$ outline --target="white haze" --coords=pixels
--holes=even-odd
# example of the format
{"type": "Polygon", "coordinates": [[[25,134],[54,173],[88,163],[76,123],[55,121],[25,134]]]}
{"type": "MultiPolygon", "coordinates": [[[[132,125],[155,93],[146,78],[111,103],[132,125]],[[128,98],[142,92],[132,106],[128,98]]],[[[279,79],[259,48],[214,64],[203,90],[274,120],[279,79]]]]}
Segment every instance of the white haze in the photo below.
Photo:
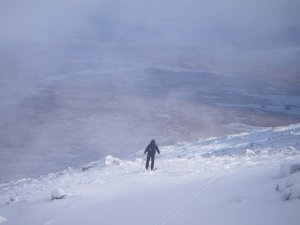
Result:
{"type": "Polygon", "coordinates": [[[266,0],[262,1],[212,0],[122,0],[74,0],[32,1],[2,0],[0,4],[0,168],[0,180],[10,180],[16,177],[30,176],[84,163],[110,153],[120,155],[142,149],[150,139],[156,138],[160,144],[196,139],[203,136],[220,135],[234,131],[223,128],[226,123],[245,123],[258,126],[282,125],[299,121],[299,104],[297,100],[285,104],[271,96],[280,95],[281,99],[293,95],[295,100],[299,95],[300,27],[299,0],[266,0]],[[219,71],[222,73],[201,73],[200,71],[219,71]],[[243,103],[243,108],[231,108],[243,103]],[[43,164],[43,171],[35,170],[43,164]],[[268,99],[261,98],[268,93],[268,99]]]}

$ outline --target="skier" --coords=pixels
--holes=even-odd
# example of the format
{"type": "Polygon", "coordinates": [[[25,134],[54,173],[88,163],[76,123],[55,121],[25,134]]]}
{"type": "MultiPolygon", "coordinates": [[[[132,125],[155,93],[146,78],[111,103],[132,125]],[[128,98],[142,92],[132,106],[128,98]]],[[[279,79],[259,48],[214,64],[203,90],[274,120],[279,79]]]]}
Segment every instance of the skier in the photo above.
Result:
{"type": "Polygon", "coordinates": [[[145,150],[144,153],[144,154],[148,153],[147,154],[146,169],[148,170],[150,158],[151,160],[151,170],[155,169],[154,168],[154,163],[156,151],[159,155],[160,153],[160,151],[156,143],[155,144],[155,140],[152,140],[145,150]]]}

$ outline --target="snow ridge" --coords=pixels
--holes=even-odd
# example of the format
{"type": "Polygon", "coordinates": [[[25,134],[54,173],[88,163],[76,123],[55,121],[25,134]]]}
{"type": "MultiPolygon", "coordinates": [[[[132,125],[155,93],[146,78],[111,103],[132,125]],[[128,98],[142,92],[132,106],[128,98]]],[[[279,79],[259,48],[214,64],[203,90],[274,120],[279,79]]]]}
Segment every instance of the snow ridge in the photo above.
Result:
{"type": "MultiPolygon", "coordinates": [[[[260,168],[265,171],[269,168],[278,169],[267,187],[272,183],[270,188],[275,193],[267,194],[268,198],[292,201],[300,198],[300,179],[297,167],[300,161],[300,124],[296,124],[284,127],[268,128],[229,136],[201,139],[192,143],[179,143],[173,146],[161,146],[162,155],[157,156],[156,163],[157,171],[151,172],[145,172],[144,167],[143,150],[124,159],[119,159],[109,155],[104,159],[85,165],[80,168],[69,168],[61,172],[53,173],[33,179],[25,179],[0,185],[0,214],[3,222],[7,224],[28,224],[53,224],[80,224],[80,218],[75,216],[73,221],[72,219],[77,210],[84,208],[91,209],[90,224],[97,224],[98,220],[92,220],[98,216],[97,210],[91,210],[96,203],[96,208],[106,207],[121,198],[125,198],[133,208],[132,201],[140,204],[139,200],[127,199],[132,196],[136,196],[145,192],[164,197],[172,194],[163,190],[170,188],[175,192],[181,192],[180,185],[184,185],[184,189],[190,190],[190,194],[168,206],[173,209],[159,216],[154,221],[151,217],[148,224],[175,224],[179,217],[183,217],[204,195],[206,191],[208,196],[212,186],[217,186],[231,177],[235,177],[238,172],[254,171],[260,168]],[[281,164],[293,165],[293,174],[287,173],[283,176],[277,175],[281,164]],[[66,215],[62,214],[61,209],[67,207],[66,215]],[[220,177],[228,177],[220,182],[216,182],[220,177]],[[36,213],[32,214],[37,210],[40,214],[36,213]],[[193,181],[193,185],[188,184],[193,181]],[[50,214],[45,213],[50,210],[50,214]]],[[[118,221],[118,218],[108,218],[105,224],[118,224],[118,222],[112,223],[112,219],[118,221]]],[[[250,197],[231,196],[231,199],[240,199],[239,202],[250,197]]],[[[131,224],[139,224],[137,217],[131,224]]],[[[113,211],[108,211],[104,216],[109,215],[113,211]]],[[[228,200],[226,204],[232,204],[232,200],[228,200]]],[[[190,222],[197,224],[197,219],[190,222]]],[[[137,208],[141,211],[144,206],[137,208]]],[[[282,169],[282,171],[289,171],[289,169],[282,169]]],[[[126,217],[126,221],[131,219],[126,217]]]]}

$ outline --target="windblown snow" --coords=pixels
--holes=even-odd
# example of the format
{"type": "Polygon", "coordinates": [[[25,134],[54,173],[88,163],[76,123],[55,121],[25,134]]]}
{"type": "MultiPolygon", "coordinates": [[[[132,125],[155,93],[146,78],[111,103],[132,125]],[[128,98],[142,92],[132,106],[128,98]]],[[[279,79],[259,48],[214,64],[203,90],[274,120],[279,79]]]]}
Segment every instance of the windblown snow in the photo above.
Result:
{"type": "Polygon", "coordinates": [[[69,168],[64,171],[53,173],[33,179],[25,179],[0,185],[0,223],[16,225],[59,225],[104,224],[109,225],[128,224],[132,225],[149,224],[163,225],[167,224],[178,225],[186,224],[229,225],[254,225],[265,224],[280,225],[285,224],[298,225],[300,220],[300,124],[296,124],[285,127],[271,128],[222,137],[215,137],[204,139],[191,143],[179,143],[173,146],[161,146],[161,155],[156,155],[156,164],[157,170],[153,172],[145,172],[144,167],[143,150],[122,159],[109,156],[102,160],[85,165],[80,168],[69,168]]]}

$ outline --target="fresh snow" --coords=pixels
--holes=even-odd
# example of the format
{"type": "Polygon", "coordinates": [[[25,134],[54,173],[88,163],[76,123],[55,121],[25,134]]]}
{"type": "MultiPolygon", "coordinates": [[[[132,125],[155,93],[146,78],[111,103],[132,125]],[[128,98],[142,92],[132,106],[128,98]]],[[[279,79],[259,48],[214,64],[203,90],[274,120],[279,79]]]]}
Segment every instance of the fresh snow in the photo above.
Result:
{"type": "Polygon", "coordinates": [[[85,165],[80,168],[71,168],[34,179],[25,179],[0,185],[0,223],[16,225],[59,225],[104,224],[109,225],[128,224],[133,225],[148,224],[161,225],[165,224],[180,225],[184,224],[231,225],[264,225],[268,224],[277,225],[287,224],[292,225],[298,225],[300,220],[300,173],[299,169],[300,157],[300,123],[285,127],[269,128],[228,136],[202,139],[192,143],[179,143],[173,146],[161,146],[161,155],[156,156],[156,171],[150,172],[145,171],[144,167],[145,161],[142,150],[123,159],[119,159],[109,155],[102,160],[85,165]]]}
{"type": "Polygon", "coordinates": [[[1,216],[0,217],[0,223],[2,223],[6,221],[6,218],[5,218],[1,216]]]}
{"type": "Polygon", "coordinates": [[[60,188],[55,190],[51,193],[51,199],[53,200],[58,199],[62,199],[66,197],[68,195],[60,188]]]}

